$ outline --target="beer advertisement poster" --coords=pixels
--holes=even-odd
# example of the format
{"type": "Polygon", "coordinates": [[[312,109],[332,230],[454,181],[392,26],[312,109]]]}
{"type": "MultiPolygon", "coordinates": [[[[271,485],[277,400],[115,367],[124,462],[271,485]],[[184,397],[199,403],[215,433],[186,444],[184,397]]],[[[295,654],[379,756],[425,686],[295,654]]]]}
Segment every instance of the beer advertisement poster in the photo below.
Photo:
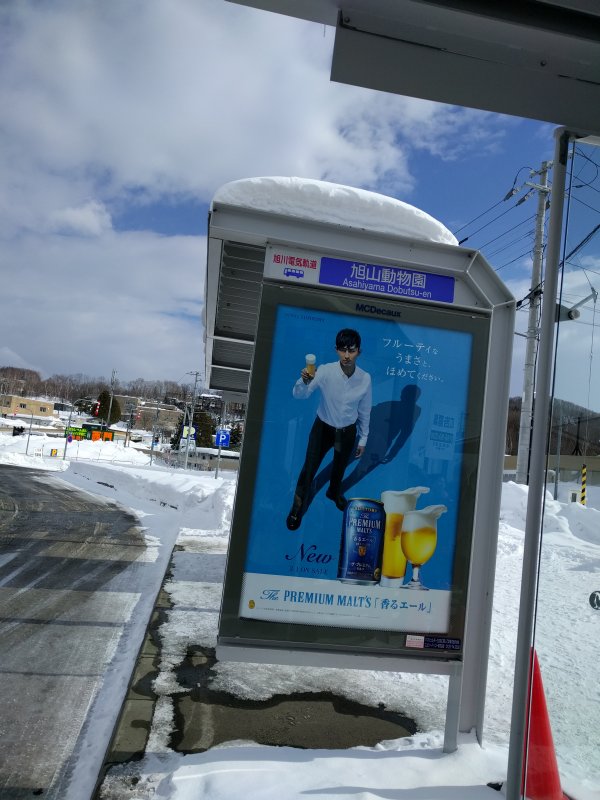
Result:
{"type": "Polygon", "coordinates": [[[473,373],[476,348],[480,358],[485,344],[473,325],[462,325],[441,309],[415,310],[407,304],[380,305],[368,298],[322,298],[322,292],[304,290],[304,297],[291,302],[269,302],[270,292],[262,299],[268,310],[259,327],[251,393],[260,392],[254,409],[249,409],[249,429],[255,442],[247,458],[244,451],[239,490],[247,493],[234,516],[234,536],[238,536],[238,618],[312,627],[415,634],[420,641],[457,634],[451,622],[458,596],[464,611],[471,536],[473,482],[476,476],[478,443],[473,424],[473,373]],[[244,460],[249,484],[242,489],[244,460]]]}

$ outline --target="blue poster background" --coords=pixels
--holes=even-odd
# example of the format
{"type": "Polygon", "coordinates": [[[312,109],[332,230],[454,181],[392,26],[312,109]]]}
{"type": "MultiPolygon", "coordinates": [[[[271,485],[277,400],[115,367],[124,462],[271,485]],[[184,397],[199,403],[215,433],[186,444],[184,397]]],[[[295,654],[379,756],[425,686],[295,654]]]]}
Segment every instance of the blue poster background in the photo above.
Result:
{"type": "Polygon", "coordinates": [[[249,525],[245,572],[336,580],[343,518],[342,512],[325,496],[331,452],[326,455],[313,484],[314,495],[297,531],[289,531],[285,525],[297,480],[304,460],[309,432],[314,421],[319,399],[317,390],[308,400],[293,399],[292,390],[305,364],[305,353],[315,353],[318,365],[338,360],[335,348],[336,333],[343,328],[355,328],[363,341],[357,364],[371,375],[373,392],[369,439],[362,459],[351,460],[345,472],[343,491],[347,498],[359,497],[379,500],[383,490],[400,490],[415,486],[428,486],[431,492],[420,497],[417,508],[443,503],[449,510],[438,519],[438,544],[433,557],[422,569],[423,580],[430,589],[450,590],[456,539],[464,427],[467,406],[472,340],[470,333],[389,320],[280,305],[277,309],[253,502],[249,525]]]}

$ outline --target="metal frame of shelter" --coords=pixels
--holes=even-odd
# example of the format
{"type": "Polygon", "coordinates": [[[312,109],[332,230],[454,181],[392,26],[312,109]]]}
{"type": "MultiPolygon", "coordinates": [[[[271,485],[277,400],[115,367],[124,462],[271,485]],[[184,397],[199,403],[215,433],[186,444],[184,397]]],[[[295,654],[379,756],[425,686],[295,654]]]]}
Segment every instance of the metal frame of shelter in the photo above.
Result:
{"type": "MultiPolygon", "coordinates": [[[[220,641],[217,651],[220,658],[265,663],[280,663],[427,673],[449,675],[449,681],[444,748],[448,753],[456,749],[458,733],[475,729],[480,742],[482,737],[496,553],[507,406],[510,354],[515,308],[514,299],[479,252],[455,246],[298,218],[217,201],[217,194],[210,211],[206,292],[206,369],[209,388],[221,390],[224,397],[241,397],[250,376],[262,284],[275,282],[263,273],[267,246],[275,245],[363,259],[370,263],[396,264],[452,276],[457,284],[454,304],[436,304],[460,314],[470,312],[489,318],[489,339],[486,364],[479,365],[485,374],[485,399],[482,405],[481,440],[473,522],[473,536],[467,596],[462,660],[414,658],[391,653],[357,653],[322,649],[310,650],[266,643],[220,641]]],[[[435,307],[435,303],[402,300],[417,306],[435,307]]],[[[287,291],[294,293],[295,286],[288,282],[287,291]]]]}
{"type": "MultiPolygon", "coordinates": [[[[552,388],[553,360],[555,347],[556,301],[560,268],[560,251],[563,233],[564,201],[552,203],[548,231],[542,312],[536,381],[536,412],[534,416],[531,443],[530,472],[524,547],[513,695],[506,796],[507,800],[518,800],[522,795],[522,781],[524,758],[524,744],[528,731],[528,716],[531,668],[533,655],[532,649],[539,559],[545,497],[546,459],[552,388]]],[[[553,198],[565,198],[568,149],[574,140],[600,147],[600,136],[561,127],[555,131],[555,147],[553,181],[553,198]]]]}

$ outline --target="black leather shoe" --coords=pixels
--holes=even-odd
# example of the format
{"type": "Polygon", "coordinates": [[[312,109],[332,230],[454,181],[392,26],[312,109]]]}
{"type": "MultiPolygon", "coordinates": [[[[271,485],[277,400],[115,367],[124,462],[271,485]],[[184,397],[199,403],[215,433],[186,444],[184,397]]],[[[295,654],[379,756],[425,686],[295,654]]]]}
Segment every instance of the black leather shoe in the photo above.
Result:
{"type": "Polygon", "coordinates": [[[347,499],[342,495],[334,495],[332,492],[328,491],[326,493],[327,498],[328,498],[334,502],[336,506],[340,511],[344,511],[347,505],[347,499]]]}
{"type": "Polygon", "coordinates": [[[288,515],[286,521],[287,528],[290,530],[296,530],[300,527],[302,516],[301,511],[299,510],[292,509],[288,515]]]}

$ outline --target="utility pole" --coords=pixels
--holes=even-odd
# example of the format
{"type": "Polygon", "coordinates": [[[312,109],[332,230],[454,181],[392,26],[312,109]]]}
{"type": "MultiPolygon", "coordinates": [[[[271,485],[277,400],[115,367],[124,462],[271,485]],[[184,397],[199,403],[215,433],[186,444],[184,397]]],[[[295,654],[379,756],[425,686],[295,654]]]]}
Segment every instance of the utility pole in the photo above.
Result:
{"type": "Polygon", "coordinates": [[[31,415],[29,427],[25,454],[28,455],[28,451],[32,427],[34,415],[32,411],[31,415]]]}
{"type": "Polygon", "coordinates": [[[112,408],[114,393],[114,389],[116,372],[113,368],[111,378],[111,389],[109,407],[108,413],[108,417],[106,421],[106,429],[110,428],[110,420],[112,408]]]}
{"type": "Polygon", "coordinates": [[[192,427],[195,403],[198,378],[201,373],[199,371],[186,373],[195,376],[195,378],[191,403],[191,408],[188,423],[188,429],[186,441],[186,445],[184,465],[184,469],[187,469],[190,439],[192,427]]]}
{"type": "Polygon", "coordinates": [[[155,446],[156,431],[158,428],[158,423],[160,410],[160,406],[158,401],[157,401],[155,422],[152,427],[152,438],[150,458],[150,465],[152,465],[153,461],[154,446],[155,446]]]}
{"type": "Polygon", "coordinates": [[[573,455],[582,456],[582,452],[580,444],[580,433],[581,419],[580,415],[577,420],[576,442],[572,453],[573,455]]]}
{"type": "MultiPolygon", "coordinates": [[[[220,408],[219,419],[217,429],[218,430],[222,428],[224,413],[224,401],[222,396],[220,399],[220,408]]],[[[220,442],[219,445],[217,458],[217,462],[214,479],[218,478],[220,463],[222,447],[220,442]]]]}
{"type": "Polygon", "coordinates": [[[536,360],[539,329],[539,321],[542,286],[543,245],[545,217],[549,192],[548,173],[553,162],[543,161],[540,171],[531,173],[531,178],[538,173],[540,178],[539,184],[526,183],[538,191],[538,203],[536,219],[531,286],[529,296],[529,311],[524,371],[524,378],[520,422],[516,474],[516,483],[528,484],[529,461],[534,395],[536,360]]]}
{"type": "Polygon", "coordinates": [[[557,453],[555,469],[554,492],[554,500],[558,500],[558,490],[560,470],[560,464],[561,446],[562,440],[563,418],[562,414],[561,414],[558,427],[557,444],[557,453]]]}
{"type": "Polygon", "coordinates": [[[126,408],[129,412],[128,420],[126,430],[124,446],[126,447],[129,446],[130,441],[131,437],[131,431],[133,424],[133,415],[135,407],[133,403],[129,402],[126,404],[126,408]]]}

